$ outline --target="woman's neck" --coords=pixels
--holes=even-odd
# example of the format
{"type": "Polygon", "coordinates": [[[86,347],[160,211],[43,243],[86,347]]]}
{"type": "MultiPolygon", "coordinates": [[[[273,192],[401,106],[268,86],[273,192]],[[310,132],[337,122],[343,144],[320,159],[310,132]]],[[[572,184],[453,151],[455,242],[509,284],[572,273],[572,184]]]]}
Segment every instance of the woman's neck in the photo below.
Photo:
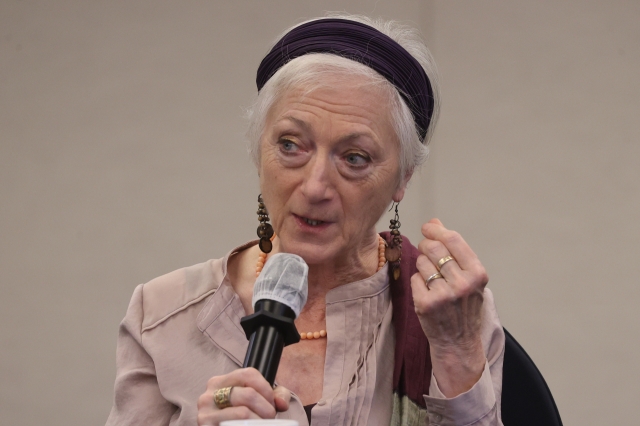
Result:
{"type": "MultiPolygon", "coordinates": [[[[308,275],[308,284],[309,294],[308,298],[313,299],[319,296],[324,304],[324,296],[331,290],[342,285],[361,280],[371,276],[375,274],[379,268],[379,239],[376,233],[370,241],[358,248],[345,253],[342,253],[327,261],[320,263],[307,263],[309,268],[308,275]]],[[[274,241],[274,249],[270,255],[281,251],[279,238],[276,237],[274,241]]]]}
{"type": "MultiPolygon", "coordinates": [[[[378,238],[377,237],[360,249],[348,254],[342,255],[332,261],[309,265],[307,302],[303,311],[304,316],[311,316],[313,322],[324,318],[326,294],[334,288],[372,276],[378,270],[379,262],[378,238]]],[[[251,304],[253,289],[256,278],[256,266],[261,252],[257,245],[229,256],[227,267],[227,273],[234,290],[238,295],[247,313],[254,312],[251,304]]],[[[279,238],[274,238],[272,251],[267,258],[280,251],[279,238]]]]}

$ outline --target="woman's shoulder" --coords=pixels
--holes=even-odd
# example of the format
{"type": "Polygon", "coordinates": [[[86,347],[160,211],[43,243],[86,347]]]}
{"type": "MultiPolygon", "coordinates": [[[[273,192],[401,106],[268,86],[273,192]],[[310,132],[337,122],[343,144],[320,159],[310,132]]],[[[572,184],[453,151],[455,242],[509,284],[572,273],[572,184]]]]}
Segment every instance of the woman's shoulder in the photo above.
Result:
{"type": "Polygon", "coordinates": [[[143,317],[142,328],[143,332],[157,326],[179,312],[202,301],[215,292],[224,278],[224,258],[222,259],[215,259],[187,267],[181,268],[151,280],[138,288],[143,317]]]}

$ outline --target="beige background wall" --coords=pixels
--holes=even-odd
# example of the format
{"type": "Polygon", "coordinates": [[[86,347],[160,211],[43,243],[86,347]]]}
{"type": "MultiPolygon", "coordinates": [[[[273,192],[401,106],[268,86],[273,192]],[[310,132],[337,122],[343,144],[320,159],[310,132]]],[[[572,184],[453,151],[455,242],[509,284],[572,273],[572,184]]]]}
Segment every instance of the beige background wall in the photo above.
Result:
{"type": "Polygon", "coordinates": [[[404,233],[417,240],[420,222],[436,215],[467,238],[487,266],[503,323],[523,343],[546,377],[566,424],[633,424],[638,416],[640,328],[639,302],[640,132],[636,117],[640,112],[640,3],[636,1],[300,1],[23,1],[0,1],[0,416],[3,424],[102,425],[110,409],[115,368],[115,337],[134,286],[168,271],[217,256],[255,235],[256,175],[244,151],[242,112],[253,96],[255,68],[271,42],[285,27],[328,10],[343,10],[402,20],[421,29],[441,69],[444,106],[430,161],[414,181],[401,210],[404,233]]]}

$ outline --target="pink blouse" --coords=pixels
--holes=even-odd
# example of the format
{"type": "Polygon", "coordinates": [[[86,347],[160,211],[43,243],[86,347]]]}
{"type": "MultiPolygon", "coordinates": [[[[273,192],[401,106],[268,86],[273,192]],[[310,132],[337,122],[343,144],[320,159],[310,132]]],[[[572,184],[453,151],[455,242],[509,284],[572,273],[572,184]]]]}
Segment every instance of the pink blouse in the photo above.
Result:
{"type": "MultiPolygon", "coordinates": [[[[230,255],[256,243],[252,242],[235,249],[224,257],[175,271],[138,286],[135,290],[119,332],[114,404],[106,425],[197,425],[197,399],[205,390],[209,377],[224,374],[241,367],[248,345],[240,320],[246,313],[226,274],[227,261],[230,255]]],[[[395,340],[387,269],[386,265],[372,277],[330,290],[326,298],[326,321],[328,336],[322,397],[312,411],[312,425],[388,425],[402,421],[397,415],[402,401],[395,397],[392,390],[395,340]]],[[[446,399],[438,389],[435,377],[431,381],[430,396],[425,396],[428,410],[415,413],[421,424],[442,425],[466,424],[481,425],[498,425],[504,336],[495,332],[500,326],[490,291],[485,289],[485,310],[483,330],[487,363],[482,377],[471,390],[455,398],[446,399]]],[[[277,417],[297,420],[300,425],[309,425],[302,403],[293,395],[288,412],[278,413],[277,417]]]]}

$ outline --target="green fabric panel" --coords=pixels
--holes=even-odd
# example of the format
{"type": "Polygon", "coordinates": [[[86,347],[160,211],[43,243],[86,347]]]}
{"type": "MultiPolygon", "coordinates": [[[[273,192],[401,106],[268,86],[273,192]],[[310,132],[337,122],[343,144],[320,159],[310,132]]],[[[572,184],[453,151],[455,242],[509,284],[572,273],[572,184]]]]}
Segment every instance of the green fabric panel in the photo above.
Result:
{"type": "Polygon", "coordinates": [[[427,410],[422,408],[409,399],[407,396],[400,397],[397,393],[394,393],[393,398],[393,411],[390,426],[425,426],[429,424],[427,413],[427,410]]]}

